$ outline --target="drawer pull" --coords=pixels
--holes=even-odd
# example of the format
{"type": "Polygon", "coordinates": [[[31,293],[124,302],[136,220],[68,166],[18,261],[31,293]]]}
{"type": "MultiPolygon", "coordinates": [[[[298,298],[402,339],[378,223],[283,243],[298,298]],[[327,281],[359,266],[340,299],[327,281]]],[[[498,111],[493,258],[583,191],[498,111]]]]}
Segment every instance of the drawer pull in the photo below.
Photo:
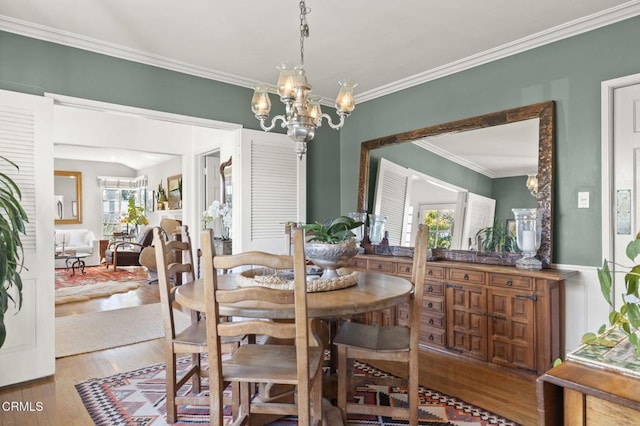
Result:
{"type": "Polygon", "coordinates": [[[405,272],[410,272],[411,268],[410,270],[410,267],[406,267],[405,270],[405,272]]]}
{"type": "Polygon", "coordinates": [[[516,294],[515,297],[520,298],[528,299],[533,301],[537,301],[537,297],[538,296],[534,295],[516,294]]]}
{"type": "Polygon", "coordinates": [[[430,286],[427,288],[427,292],[433,292],[433,288],[434,287],[430,286]]]}
{"type": "Polygon", "coordinates": [[[427,274],[431,276],[432,274],[433,276],[433,270],[428,270],[427,274]]]}
{"type": "Polygon", "coordinates": [[[468,274],[464,274],[463,279],[465,280],[469,280],[469,276],[468,274]]]}
{"type": "Polygon", "coordinates": [[[429,302],[427,306],[430,308],[433,308],[433,303],[431,302],[429,302]]]}
{"type": "Polygon", "coordinates": [[[432,324],[433,326],[434,322],[433,318],[430,318],[428,322],[431,326],[432,324]]]}
{"type": "Polygon", "coordinates": [[[382,270],[382,265],[380,264],[378,264],[377,268],[378,270],[382,270]]]}
{"type": "Polygon", "coordinates": [[[428,339],[430,340],[428,341],[433,341],[434,340],[434,336],[433,335],[429,335],[428,339]]]}
{"type": "Polygon", "coordinates": [[[513,285],[513,281],[511,280],[507,280],[506,283],[507,286],[511,286],[513,285]]]}

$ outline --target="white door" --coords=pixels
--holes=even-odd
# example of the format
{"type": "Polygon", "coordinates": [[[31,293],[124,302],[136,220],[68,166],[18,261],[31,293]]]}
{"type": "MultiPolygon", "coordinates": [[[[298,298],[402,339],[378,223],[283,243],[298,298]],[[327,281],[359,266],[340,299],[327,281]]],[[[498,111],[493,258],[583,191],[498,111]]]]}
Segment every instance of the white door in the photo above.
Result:
{"type": "Polygon", "coordinates": [[[53,100],[41,97],[0,90],[0,154],[19,164],[19,173],[0,160],[0,171],[9,174],[21,188],[23,206],[28,215],[29,221],[23,241],[25,269],[20,273],[23,284],[23,308],[16,314],[12,304],[5,316],[7,338],[0,352],[0,387],[54,374],[55,366],[54,341],[54,256],[53,159],[52,127],[53,100]]]}
{"type": "Polygon", "coordinates": [[[261,131],[243,130],[240,145],[236,151],[238,160],[234,156],[234,176],[238,177],[238,196],[233,198],[240,203],[236,211],[242,216],[238,227],[234,221],[233,251],[237,252],[258,250],[275,253],[285,253],[285,222],[304,222],[306,218],[306,156],[300,161],[295,153],[295,143],[286,135],[261,131]]]}
{"type": "MultiPolygon", "coordinates": [[[[615,89],[613,93],[613,165],[612,165],[614,184],[612,217],[613,223],[613,244],[614,264],[610,266],[614,269],[613,265],[622,265],[621,270],[626,271],[627,267],[636,263],[629,260],[625,253],[626,246],[640,230],[639,192],[640,186],[640,83],[636,85],[615,89]]],[[[614,274],[614,308],[619,309],[625,289],[623,274],[614,274]]]]}
{"type": "Polygon", "coordinates": [[[478,231],[483,228],[493,226],[494,222],[496,200],[469,192],[467,198],[466,208],[464,217],[462,239],[462,249],[467,249],[473,246],[478,249],[475,241],[475,237],[478,231]]]}

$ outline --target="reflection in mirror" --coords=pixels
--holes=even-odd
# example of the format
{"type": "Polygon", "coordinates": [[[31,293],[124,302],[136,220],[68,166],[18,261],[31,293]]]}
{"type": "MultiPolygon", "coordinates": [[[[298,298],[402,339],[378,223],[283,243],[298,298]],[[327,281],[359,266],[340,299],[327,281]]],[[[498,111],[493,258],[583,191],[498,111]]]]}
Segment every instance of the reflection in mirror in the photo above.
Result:
{"type": "Polygon", "coordinates": [[[55,224],[78,224],[82,223],[82,172],[54,170],[55,218],[55,224]]]}
{"type": "MultiPolygon", "coordinates": [[[[411,131],[365,142],[361,146],[361,163],[358,198],[358,210],[386,215],[389,244],[393,246],[413,246],[415,223],[426,222],[430,227],[430,247],[451,250],[470,250],[474,253],[483,247],[476,237],[478,230],[495,225],[505,230],[508,220],[513,219],[511,208],[541,208],[543,213],[543,230],[542,243],[538,255],[546,266],[550,266],[551,255],[553,102],[546,102],[411,131]]],[[[477,256],[470,255],[462,260],[476,261],[477,256]]]]}
{"type": "Polygon", "coordinates": [[[222,195],[222,202],[227,204],[232,207],[232,158],[230,156],[228,161],[221,163],[220,168],[221,181],[222,195]]]}

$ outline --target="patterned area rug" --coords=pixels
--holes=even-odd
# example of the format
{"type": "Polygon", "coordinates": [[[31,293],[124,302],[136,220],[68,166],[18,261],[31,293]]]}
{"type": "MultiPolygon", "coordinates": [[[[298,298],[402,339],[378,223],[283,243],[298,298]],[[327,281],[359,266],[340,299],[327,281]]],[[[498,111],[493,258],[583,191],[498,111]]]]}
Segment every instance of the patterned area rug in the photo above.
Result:
{"type": "MultiPolygon", "coordinates": [[[[164,364],[157,364],[152,366],[104,378],[89,380],[76,385],[85,406],[96,425],[166,425],[165,388],[165,371],[164,364]]],[[[433,426],[440,425],[473,426],[500,425],[516,425],[515,423],[449,396],[421,387],[420,392],[420,424],[433,426]]],[[[364,385],[358,388],[356,398],[363,403],[374,403],[386,405],[406,405],[406,389],[364,385]]],[[[209,425],[208,407],[180,406],[178,413],[178,421],[176,425],[209,425]]],[[[349,417],[347,425],[407,425],[406,421],[383,417],[354,415],[349,417]]],[[[362,363],[355,363],[356,374],[390,376],[362,363]]],[[[271,425],[295,425],[298,421],[293,417],[275,422],[271,425]]],[[[189,358],[182,358],[179,365],[184,368],[189,364],[189,358]]],[[[231,423],[230,413],[224,413],[229,415],[224,425],[231,423]]]]}
{"type": "Polygon", "coordinates": [[[55,270],[55,289],[82,286],[102,282],[112,281],[121,282],[126,282],[137,281],[146,282],[147,278],[147,272],[145,268],[139,267],[123,269],[121,266],[115,272],[112,266],[108,269],[103,265],[100,266],[85,267],[86,274],[82,274],[78,272],[72,277],[71,271],[63,268],[55,270]]]}

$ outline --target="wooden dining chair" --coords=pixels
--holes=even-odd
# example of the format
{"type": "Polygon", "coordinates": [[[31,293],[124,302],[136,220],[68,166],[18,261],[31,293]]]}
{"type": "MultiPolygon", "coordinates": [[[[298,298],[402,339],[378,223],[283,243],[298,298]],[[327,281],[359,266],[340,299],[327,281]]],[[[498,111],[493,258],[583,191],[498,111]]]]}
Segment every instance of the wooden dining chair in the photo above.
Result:
{"type": "MultiPolygon", "coordinates": [[[[166,401],[167,423],[172,424],[177,421],[177,409],[179,405],[209,405],[209,397],[205,395],[199,395],[202,389],[202,377],[208,377],[208,371],[202,368],[202,356],[207,353],[206,325],[204,320],[200,320],[197,312],[191,311],[191,324],[185,329],[181,331],[176,329],[173,305],[174,299],[175,283],[180,281],[177,277],[181,275],[183,284],[194,280],[194,270],[192,246],[187,226],[180,226],[177,232],[181,237],[167,241],[160,227],[154,228],[154,244],[164,329],[166,346],[166,401]],[[191,354],[191,365],[182,377],[178,381],[177,374],[177,354],[191,354]],[[190,395],[178,395],[181,388],[187,383],[190,378],[192,382],[192,391],[190,395]]],[[[226,350],[230,350],[229,345],[225,345],[226,350]]]]}
{"type": "Polygon", "coordinates": [[[203,262],[203,279],[206,307],[207,334],[209,350],[211,423],[222,424],[223,416],[223,405],[220,397],[227,382],[240,383],[240,409],[233,413],[235,422],[249,421],[252,414],[287,415],[297,415],[299,425],[318,424],[322,422],[322,370],[323,348],[311,345],[308,325],[305,260],[302,228],[296,227],[292,230],[293,256],[277,255],[254,251],[231,255],[215,256],[211,247],[212,235],[211,230],[204,230],[202,236],[203,262]],[[218,287],[217,270],[236,268],[249,265],[279,270],[293,270],[293,290],[277,290],[264,287],[246,287],[234,289],[223,289],[218,287]],[[233,322],[219,322],[220,304],[241,303],[249,301],[282,306],[283,310],[295,308],[295,322],[269,322],[258,319],[234,318],[233,322]],[[232,355],[229,361],[223,362],[220,349],[222,338],[239,334],[257,334],[283,339],[294,339],[295,345],[246,344],[239,347],[232,355]],[[260,395],[251,393],[255,383],[293,385],[293,390],[288,399],[262,400],[260,395]]]}
{"type": "Polygon", "coordinates": [[[411,425],[418,425],[418,391],[418,346],[426,265],[428,240],[428,226],[419,224],[413,260],[412,282],[414,289],[409,305],[409,315],[406,326],[381,326],[350,322],[343,323],[333,341],[337,347],[338,365],[338,406],[342,411],[345,421],[347,414],[363,414],[407,418],[411,425]],[[362,361],[372,360],[402,362],[408,365],[408,407],[399,407],[368,404],[359,404],[347,401],[352,369],[352,361],[355,359],[362,361]]]}

